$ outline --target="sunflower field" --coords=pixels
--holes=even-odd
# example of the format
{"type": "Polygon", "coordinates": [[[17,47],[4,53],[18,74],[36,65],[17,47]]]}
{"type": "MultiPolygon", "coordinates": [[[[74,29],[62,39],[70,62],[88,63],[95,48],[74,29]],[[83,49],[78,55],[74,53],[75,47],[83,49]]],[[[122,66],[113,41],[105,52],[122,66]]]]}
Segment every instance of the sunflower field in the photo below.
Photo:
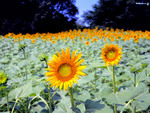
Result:
{"type": "Polygon", "coordinates": [[[4,36],[0,35],[0,112],[5,113],[149,113],[150,111],[150,31],[134,31],[130,30],[126,31],[122,29],[99,29],[96,27],[95,29],[71,30],[58,33],[52,33],[20,34],[9,33],[4,36]]]}

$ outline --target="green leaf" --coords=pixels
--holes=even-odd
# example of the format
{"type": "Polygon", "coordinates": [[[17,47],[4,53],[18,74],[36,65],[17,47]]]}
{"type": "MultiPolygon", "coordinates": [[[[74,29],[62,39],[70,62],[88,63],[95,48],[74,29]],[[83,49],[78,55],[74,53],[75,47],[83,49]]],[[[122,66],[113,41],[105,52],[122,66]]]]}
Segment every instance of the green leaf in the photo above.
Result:
{"type": "Polygon", "coordinates": [[[87,67],[89,68],[103,68],[107,69],[107,65],[106,67],[104,63],[97,63],[97,61],[94,63],[89,63],[91,64],[87,67]]]}
{"type": "Polygon", "coordinates": [[[86,100],[85,104],[86,110],[86,112],[90,112],[88,113],[95,112],[97,110],[103,109],[105,106],[104,104],[100,104],[101,101],[95,101],[95,102],[90,100],[86,100]]]}
{"type": "Polygon", "coordinates": [[[40,95],[41,91],[43,91],[45,87],[43,84],[40,84],[38,85],[32,88],[34,89],[32,90],[34,94],[35,93],[36,95],[40,95]]]}
{"type": "Polygon", "coordinates": [[[14,89],[10,92],[9,93],[9,98],[14,99],[16,99],[26,97],[30,95],[31,93],[32,95],[32,83],[30,82],[20,87],[14,89]]]}
{"type": "Polygon", "coordinates": [[[136,76],[136,83],[137,81],[136,87],[141,81],[146,80],[147,80],[147,77],[145,71],[141,71],[143,72],[139,72],[136,76]]]}
{"type": "Polygon", "coordinates": [[[80,92],[81,94],[82,95],[74,94],[74,97],[76,100],[85,101],[88,99],[90,99],[90,93],[87,91],[84,91],[80,92]]]}
{"type": "Polygon", "coordinates": [[[6,89],[8,87],[6,86],[0,86],[0,90],[6,89]]]}
{"type": "MultiPolygon", "coordinates": [[[[6,97],[3,97],[0,102],[0,105],[3,105],[7,103],[7,101],[6,97]]],[[[10,100],[10,99],[9,98],[9,100],[10,100]]]]}
{"type": "Polygon", "coordinates": [[[96,110],[96,112],[94,113],[113,113],[113,109],[106,105],[105,104],[104,108],[100,109],[101,110],[96,110]]]}
{"type": "Polygon", "coordinates": [[[58,104],[57,108],[55,109],[53,113],[73,113],[72,108],[71,110],[71,105],[70,98],[67,96],[61,95],[62,99],[61,100],[58,104]]]}
{"type": "Polygon", "coordinates": [[[143,90],[140,94],[135,97],[136,101],[133,101],[132,104],[136,106],[136,107],[141,109],[142,110],[146,110],[148,108],[150,101],[150,94],[148,89],[146,90],[147,89],[143,90]]]}
{"type": "Polygon", "coordinates": [[[15,78],[10,78],[12,79],[7,81],[7,85],[20,84],[20,86],[23,82],[23,78],[19,77],[13,77],[15,78]]]}
{"type": "Polygon", "coordinates": [[[109,88],[108,89],[107,87],[103,89],[100,93],[100,97],[105,98],[112,93],[113,93],[113,90],[109,88]]]}
{"type": "Polygon", "coordinates": [[[101,91],[96,93],[95,96],[97,98],[101,100],[101,99],[106,98],[111,94],[113,93],[113,90],[109,88],[105,87],[106,88],[101,89],[101,91]]]}
{"type": "Polygon", "coordinates": [[[76,107],[80,109],[81,113],[84,113],[86,110],[85,106],[82,102],[81,104],[76,106],[76,107]]]}
{"type": "Polygon", "coordinates": [[[38,104],[38,105],[32,107],[31,111],[29,112],[32,113],[47,113],[48,111],[48,110],[45,112],[43,112],[44,108],[47,109],[44,107],[43,109],[43,107],[38,104]]]}
{"type": "MultiPolygon", "coordinates": [[[[125,105],[127,101],[134,99],[137,100],[133,102],[140,102],[139,106],[144,109],[142,106],[144,104],[147,102],[147,103],[149,102],[149,98],[150,94],[148,92],[149,89],[145,86],[147,85],[141,84],[140,84],[136,87],[133,86],[127,89],[123,90],[120,92],[116,92],[116,94],[112,93],[109,95],[108,96],[106,99],[106,100],[109,104],[118,103],[116,104],[121,104],[125,105]]],[[[148,103],[147,107],[149,105],[148,103]]]]}
{"type": "Polygon", "coordinates": [[[9,59],[5,57],[6,58],[1,59],[0,61],[2,64],[6,64],[10,62],[10,59],[9,59]]]}
{"type": "Polygon", "coordinates": [[[91,73],[86,75],[88,76],[86,76],[80,77],[82,78],[78,80],[78,84],[79,86],[83,84],[87,83],[93,80],[94,80],[94,76],[95,72],[91,73]]]}

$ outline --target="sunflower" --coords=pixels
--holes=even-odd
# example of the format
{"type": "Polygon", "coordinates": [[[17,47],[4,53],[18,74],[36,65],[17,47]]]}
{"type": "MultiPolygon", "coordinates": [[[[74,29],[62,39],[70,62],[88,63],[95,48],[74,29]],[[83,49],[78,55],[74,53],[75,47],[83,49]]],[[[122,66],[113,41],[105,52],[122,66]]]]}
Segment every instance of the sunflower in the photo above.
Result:
{"type": "Polygon", "coordinates": [[[0,84],[1,84],[5,83],[8,77],[5,73],[1,72],[0,73],[0,84]]]}
{"type": "Polygon", "coordinates": [[[102,47],[102,54],[101,52],[102,58],[105,62],[106,67],[109,63],[109,66],[112,65],[114,66],[115,64],[118,65],[118,63],[121,59],[122,56],[120,55],[122,54],[121,49],[123,48],[119,48],[119,46],[118,45],[110,44],[108,45],[107,43],[104,47],[103,49],[102,47]]]}
{"type": "Polygon", "coordinates": [[[87,40],[85,44],[88,45],[91,43],[88,41],[87,40]]]}
{"type": "Polygon", "coordinates": [[[87,67],[85,66],[80,66],[80,65],[84,60],[85,59],[78,60],[80,59],[82,55],[81,52],[77,55],[75,57],[75,55],[77,51],[73,50],[72,55],[72,57],[70,57],[70,54],[69,47],[67,47],[66,52],[66,54],[62,48],[61,52],[62,50],[62,56],[57,50],[58,57],[57,55],[53,55],[52,59],[53,60],[48,62],[50,63],[47,63],[50,68],[47,68],[48,72],[44,73],[47,75],[44,77],[50,77],[45,81],[50,81],[49,84],[51,84],[51,87],[55,86],[55,88],[59,87],[60,91],[61,90],[63,86],[64,92],[67,88],[68,90],[68,87],[72,87],[73,83],[77,83],[76,79],[79,79],[81,75],[82,76],[86,76],[86,74],[81,71],[87,67]]]}

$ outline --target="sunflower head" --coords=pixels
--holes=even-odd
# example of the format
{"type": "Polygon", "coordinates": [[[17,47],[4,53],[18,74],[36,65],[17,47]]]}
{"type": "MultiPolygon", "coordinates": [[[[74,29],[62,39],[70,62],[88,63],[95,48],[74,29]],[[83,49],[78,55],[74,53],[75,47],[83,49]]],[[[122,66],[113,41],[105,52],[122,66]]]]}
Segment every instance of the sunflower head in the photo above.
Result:
{"type": "Polygon", "coordinates": [[[0,84],[1,84],[5,83],[8,77],[7,74],[6,74],[2,72],[0,72],[0,84]]]}
{"type": "Polygon", "coordinates": [[[108,45],[107,43],[104,47],[103,49],[102,47],[102,53],[101,54],[103,60],[104,60],[106,67],[109,63],[109,66],[112,65],[114,66],[115,64],[118,65],[118,63],[121,59],[122,56],[120,55],[122,54],[121,49],[123,48],[119,48],[119,46],[118,45],[110,44],[108,45]]]}
{"type": "Polygon", "coordinates": [[[80,53],[77,55],[75,55],[77,51],[74,50],[72,53],[72,56],[70,56],[70,53],[69,48],[68,46],[65,53],[63,49],[61,50],[62,54],[61,54],[58,52],[57,51],[58,57],[57,55],[53,55],[52,59],[48,64],[49,68],[47,68],[48,72],[44,73],[46,74],[46,77],[50,77],[45,81],[49,82],[50,85],[51,83],[51,87],[55,86],[55,88],[59,87],[61,91],[62,88],[62,86],[65,91],[68,87],[72,87],[73,83],[77,83],[76,79],[79,79],[81,75],[82,76],[86,76],[86,74],[81,71],[87,67],[85,66],[80,66],[80,65],[84,60],[85,59],[78,60],[81,58],[82,54],[80,53]]]}
{"type": "Polygon", "coordinates": [[[85,44],[88,45],[91,43],[88,41],[87,40],[85,44]]]}

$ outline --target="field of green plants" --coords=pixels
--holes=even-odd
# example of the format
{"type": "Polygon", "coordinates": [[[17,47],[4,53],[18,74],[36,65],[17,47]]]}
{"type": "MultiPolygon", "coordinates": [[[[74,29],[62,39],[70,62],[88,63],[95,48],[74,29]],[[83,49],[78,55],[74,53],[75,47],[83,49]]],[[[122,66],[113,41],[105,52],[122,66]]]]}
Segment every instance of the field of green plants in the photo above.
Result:
{"type": "MultiPolygon", "coordinates": [[[[20,40],[14,36],[0,36],[0,112],[7,113],[52,113],[104,113],[115,113],[114,107],[115,105],[118,113],[150,113],[150,40],[146,38],[138,38],[138,42],[135,42],[134,38],[131,37],[129,40],[125,40],[122,38],[116,38],[113,41],[108,38],[103,37],[99,39],[98,35],[89,35],[93,38],[87,38],[86,31],[84,33],[84,37],[82,31],[78,33],[82,36],[76,36],[72,39],[68,38],[70,36],[66,36],[66,38],[61,39],[60,36],[55,39],[55,35],[52,35],[52,41],[46,39],[41,36],[31,39],[21,36],[21,40],[20,40]],[[58,89],[60,88],[51,87],[51,85],[46,82],[47,77],[45,77],[45,73],[47,72],[46,68],[48,68],[47,62],[52,59],[53,54],[57,55],[57,51],[61,53],[61,49],[67,50],[66,49],[68,46],[71,54],[74,50],[78,50],[76,54],[82,52],[82,57],[85,61],[81,64],[88,66],[82,71],[88,76],[83,76],[78,80],[76,84],[74,83],[72,87],[73,91],[74,107],[72,107],[70,98],[70,94],[67,89],[66,91],[58,89]],[[114,66],[115,78],[116,90],[115,94],[113,90],[112,70],[112,66],[105,66],[105,62],[102,60],[101,55],[102,49],[105,44],[118,44],[122,49],[122,58],[117,65],[114,66]],[[4,77],[8,79],[4,81],[4,77]],[[97,41],[93,41],[94,38],[97,41]]],[[[120,31],[123,35],[127,32],[120,31]]]]}

